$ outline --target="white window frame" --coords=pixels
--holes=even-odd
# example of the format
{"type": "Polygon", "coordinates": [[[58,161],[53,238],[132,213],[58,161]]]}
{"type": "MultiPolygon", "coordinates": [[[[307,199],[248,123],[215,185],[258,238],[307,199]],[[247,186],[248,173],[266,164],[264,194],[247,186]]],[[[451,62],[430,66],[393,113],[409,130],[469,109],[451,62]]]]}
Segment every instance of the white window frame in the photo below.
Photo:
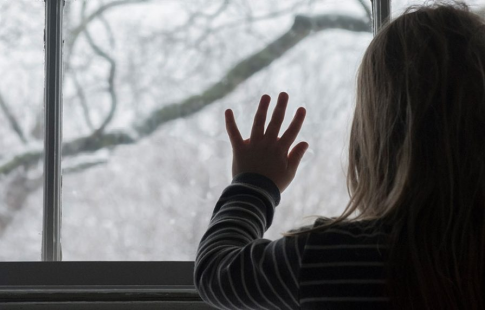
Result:
{"type": "MultiPolygon", "coordinates": [[[[162,304],[164,309],[212,309],[201,300],[195,289],[193,282],[194,261],[130,262],[109,261],[103,262],[62,262],[60,238],[61,226],[61,190],[62,186],[61,163],[62,126],[62,23],[65,0],[44,0],[46,13],[45,36],[46,65],[45,70],[45,162],[44,209],[42,255],[42,262],[0,262],[0,308],[5,309],[67,309],[92,309],[93,305],[98,309],[158,309],[162,304]]],[[[371,0],[374,34],[390,19],[391,0],[371,0]]]]}

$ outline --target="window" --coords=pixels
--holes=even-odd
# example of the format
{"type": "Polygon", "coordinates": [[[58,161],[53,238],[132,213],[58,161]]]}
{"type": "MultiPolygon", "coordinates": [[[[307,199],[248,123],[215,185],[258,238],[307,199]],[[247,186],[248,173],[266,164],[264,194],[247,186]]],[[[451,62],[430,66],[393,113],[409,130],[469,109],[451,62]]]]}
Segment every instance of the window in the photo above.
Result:
{"type": "Polygon", "coordinates": [[[223,114],[226,107],[234,110],[242,132],[247,134],[260,96],[266,92],[275,97],[279,91],[286,90],[291,96],[289,114],[302,104],[311,111],[300,138],[311,141],[311,152],[299,172],[308,176],[297,179],[287,193],[268,236],[276,239],[280,232],[299,224],[292,220],[324,209],[336,215],[346,202],[346,191],[343,171],[330,172],[343,154],[348,119],[352,110],[353,82],[359,60],[372,36],[367,9],[358,0],[328,1],[291,0],[281,1],[132,1],[121,4],[115,1],[68,1],[65,10],[64,116],[63,139],[66,144],[90,140],[71,154],[63,156],[63,207],[62,240],[63,260],[87,261],[124,260],[190,261],[194,259],[198,243],[207,226],[216,200],[230,180],[232,153],[225,129],[223,114]],[[257,55],[273,42],[279,46],[257,55]],[[329,30],[319,24],[332,20],[329,30]],[[317,193],[311,184],[322,184],[317,193]],[[332,74],[338,65],[339,75],[332,74]]]}
{"type": "MultiPolygon", "coordinates": [[[[198,241],[206,228],[216,199],[230,181],[231,149],[224,127],[223,112],[228,106],[234,110],[242,131],[247,133],[260,95],[267,92],[274,97],[283,89],[291,95],[289,114],[302,104],[311,110],[301,135],[312,146],[299,173],[308,175],[296,180],[288,192],[267,237],[276,239],[280,232],[300,224],[294,220],[326,208],[332,214],[338,214],[346,201],[344,173],[340,167],[334,172],[335,162],[341,162],[352,105],[354,77],[361,56],[372,36],[369,20],[369,7],[355,0],[335,1],[288,0],[284,1],[146,1],[92,0],[88,1],[67,1],[64,8],[63,88],[62,225],[62,261],[193,261],[198,241]],[[316,192],[310,184],[326,184],[316,192]],[[264,50],[272,44],[278,44],[271,50],[264,50]]],[[[1,238],[12,244],[29,244],[29,251],[22,247],[3,261],[39,260],[40,231],[25,237],[18,222],[42,218],[42,187],[20,195],[26,200],[19,211],[10,212],[15,221],[1,238]]],[[[41,21],[35,25],[25,24],[36,30],[22,32],[22,41],[37,42],[37,47],[3,45],[23,51],[37,51],[39,73],[42,38],[41,21]]],[[[42,1],[23,0],[8,8],[18,7],[25,19],[42,10],[42,1]]],[[[38,74],[34,82],[17,83],[37,86],[36,114],[42,113],[40,94],[43,78],[38,74]]],[[[32,107],[18,103],[16,113],[34,119],[32,107]]],[[[4,96],[10,101],[16,94],[10,86],[4,96]]],[[[18,164],[11,173],[26,174],[18,164]]],[[[22,120],[20,126],[28,129],[34,126],[22,120]]],[[[15,133],[9,126],[3,125],[12,137],[15,133]]],[[[30,160],[42,168],[42,161],[30,160]]],[[[32,138],[27,135],[27,145],[31,146],[32,138]]]]}
{"type": "MultiPolygon", "coordinates": [[[[370,1],[356,0],[190,0],[112,0],[66,1],[63,12],[64,43],[63,112],[62,258],[65,262],[32,262],[40,259],[43,191],[41,178],[43,162],[40,158],[43,145],[43,71],[42,50],[44,1],[20,0],[0,4],[0,68],[5,77],[0,84],[2,148],[0,152],[0,188],[2,192],[0,219],[0,282],[0,299],[32,301],[43,300],[35,292],[56,291],[50,301],[85,300],[99,302],[164,300],[175,310],[180,300],[202,306],[193,289],[191,278],[197,244],[206,228],[217,198],[230,181],[231,151],[224,127],[223,110],[233,108],[242,134],[247,136],[259,98],[264,92],[274,97],[283,89],[290,94],[289,115],[299,106],[305,106],[309,112],[300,136],[310,147],[292,186],[285,192],[272,226],[264,237],[271,239],[280,238],[279,233],[303,224],[299,219],[310,214],[339,215],[348,199],[345,183],[346,149],[355,96],[354,91],[356,71],[363,53],[372,38],[370,1]],[[21,202],[17,208],[6,198],[16,188],[16,179],[25,182],[27,190],[16,195],[21,202]],[[84,296],[93,286],[101,293],[84,296]],[[24,286],[37,287],[27,294],[24,286]],[[30,180],[38,180],[34,187],[28,187],[30,180]],[[19,163],[17,158],[25,158],[28,164],[19,163]]],[[[393,12],[410,2],[393,0],[393,12]]],[[[46,0],[48,5],[55,5],[61,0],[46,0]]]]}

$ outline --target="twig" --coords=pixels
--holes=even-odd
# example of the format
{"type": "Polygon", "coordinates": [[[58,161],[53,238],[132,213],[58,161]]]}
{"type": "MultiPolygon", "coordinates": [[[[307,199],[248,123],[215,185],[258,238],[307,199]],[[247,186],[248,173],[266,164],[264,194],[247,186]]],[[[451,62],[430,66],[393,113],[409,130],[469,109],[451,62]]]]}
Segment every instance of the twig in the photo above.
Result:
{"type": "Polygon", "coordinates": [[[115,46],[114,35],[111,27],[109,23],[106,19],[104,15],[105,14],[101,14],[98,19],[99,19],[105,28],[109,36],[109,43],[111,48],[113,48],[115,46]]]}
{"type": "MultiPolygon", "coordinates": [[[[368,18],[369,22],[372,22],[372,13],[370,8],[366,5],[364,0],[357,0],[361,5],[365,11],[368,18]]],[[[369,2],[369,0],[366,1],[369,2]]]]}
{"type": "Polygon", "coordinates": [[[17,120],[13,114],[10,110],[2,95],[0,94],[0,106],[2,110],[9,122],[12,128],[22,142],[23,144],[27,144],[27,141],[19,124],[17,120]]]}
{"type": "MultiPolygon", "coordinates": [[[[89,44],[95,53],[107,61],[110,65],[108,80],[108,91],[110,95],[111,101],[111,105],[110,110],[108,114],[103,122],[98,129],[96,129],[93,135],[98,135],[103,132],[106,127],[112,120],[115,114],[117,106],[117,96],[115,90],[114,82],[116,70],[116,63],[112,57],[110,56],[98,46],[94,42],[87,28],[84,28],[84,33],[86,37],[89,44]]],[[[82,20],[84,20],[84,15],[86,3],[84,1],[82,12],[82,20]]]]}
{"type": "Polygon", "coordinates": [[[101,6],[96,10],[86,17],[78,26],[71,30],[67,36],[66,49],[68,52],[65,63],[65,70],[67,73],[70,69],[70,58],[75,45],[80,34],[87,28],[89,24],[99,16],[108,11],[117,7],[125,5],[136,4],[151,2],[153,0],[118,0],[120,1],[110,2],[101,6]]]}
{"type": "Polygon", "coordinates": [[[84,92],[84,91],[77,78],[77,75],[74,71],[72,74],[72,78],[77,91],[77,95],[79,98],[81,107],[83,111],[84,117],[84,118],[89,129],[92,130],[94,129],[93,123],[92,123],[90,115],[89,110],[84,92]]]}

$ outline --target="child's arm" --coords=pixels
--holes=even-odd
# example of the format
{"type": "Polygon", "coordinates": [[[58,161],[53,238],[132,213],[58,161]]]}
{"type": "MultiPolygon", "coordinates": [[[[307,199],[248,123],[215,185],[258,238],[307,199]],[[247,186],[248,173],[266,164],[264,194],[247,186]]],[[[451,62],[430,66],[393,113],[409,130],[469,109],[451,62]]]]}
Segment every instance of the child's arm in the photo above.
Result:
{"type": "Polygon", "coordinates": [[[280,138],[278,136],[285,114],[289,94],[280,93],[271,120],[265,132],[266,116],[271,98],[266,95],[262,96],[254,121],[250,138],[243,141],[231,110],[226,111],[226,127],[233,150],[233,183],[225,189],[215,208],[208,230],[200,242],[195,262],[194,281],[200,295],[206,302],[223,309],[299,309],[298,294],[298,282],[303,248],[306,241],[305,237],[286,237],[273,241],[261,239],[272,222],[275,207],[279,204],[280,195],[293,180],[300,162],[308,146],[307,142],[301,142],[289,151],[301,128],[306,112],[304,108],[298,109],[289,127],[280,138]]]}
{"type": "Polygon", "coordinates": [[[286,237],[273,241],[262,239],[264,233],[271,225],[275,208],[280,202],[280,193],[278,187],[269,179],[262,175],[251,173],[243,173],[236,176],[231,185],[225,189],[216,205],[208,230],[201,240],[196,257],[194,275],[195,285],[202,299],[208,303],[221,309],[299,309],[298,294],[298,281],[302,255],[307,236],[286,237]]]}

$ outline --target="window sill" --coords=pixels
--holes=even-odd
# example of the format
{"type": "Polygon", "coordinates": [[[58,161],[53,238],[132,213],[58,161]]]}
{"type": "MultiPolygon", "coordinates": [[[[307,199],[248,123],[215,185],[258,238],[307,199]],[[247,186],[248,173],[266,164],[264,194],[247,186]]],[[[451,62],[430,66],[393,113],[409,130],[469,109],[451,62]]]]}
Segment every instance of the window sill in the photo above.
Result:
{"type": "Polygon", "coordinates": [[[0,309],[157,309],[213,309],[201,300],[193,284],[193,262],[6,262],[0,264],[0,309]]]}
{"type": "Polygon", "coordinates": [[[191,309],[213,309],[202,301],[194,288],[142,287],[93,287],[45,288],[25,288],[13,290],[0,290],[0,308],[5,310],[24,309],[98,309],[102,310],[121,309],[168,309],[172,310],[191,309]]]}

